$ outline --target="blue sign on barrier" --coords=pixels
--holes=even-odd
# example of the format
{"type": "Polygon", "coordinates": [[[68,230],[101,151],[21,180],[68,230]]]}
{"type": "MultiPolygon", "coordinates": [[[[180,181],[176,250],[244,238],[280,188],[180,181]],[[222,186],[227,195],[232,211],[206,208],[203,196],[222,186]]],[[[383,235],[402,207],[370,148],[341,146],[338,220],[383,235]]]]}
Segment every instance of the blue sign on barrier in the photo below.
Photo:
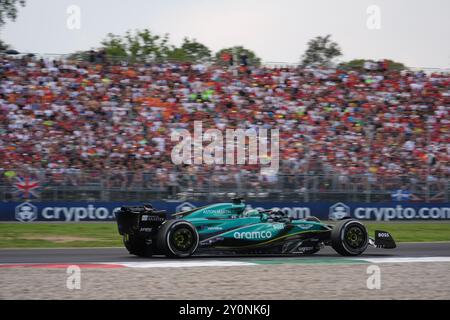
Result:
{"type": "MultiPolygon", "coordinates": [[[[379,221],[400,220],[439,220],[450,219],[450,203],[441,203],[437,204],[400,202],[376,203],[326,203],[322,202],[314,203],[274,202],[255,202],[251,201],[247,203],[247,209],[265,208],[263,209],[278,208],[292,217],[299,219],[314,215],[323,220],[334,219],[340,219],[346,216],[350,216],[362,220],[375,220],[379,221]]],[[[113,202],[2,202],[0,206],[0,221],[19,221],[23,222],[42,221],[65,221],[69,222],[86,221],[111,221],[115,220],[114,212],[122,206],[127,205],[138,205],[142,203],[130,202],[125,203],[113,202]]],[[[176,202],[152,201],[153,206],[161,210],[167,210],[168,214],[187,210],[208,204],[204,202],[176,202]]]]}

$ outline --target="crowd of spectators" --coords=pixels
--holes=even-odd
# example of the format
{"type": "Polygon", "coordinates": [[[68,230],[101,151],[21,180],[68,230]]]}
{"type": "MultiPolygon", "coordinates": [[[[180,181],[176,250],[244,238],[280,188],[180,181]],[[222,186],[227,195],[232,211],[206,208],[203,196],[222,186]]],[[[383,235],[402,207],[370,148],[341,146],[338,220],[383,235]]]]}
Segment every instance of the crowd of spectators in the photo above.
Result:
{"type": "MultiPolygon", "coordinates": [[[[87,62],[51,61],[30,57],[14,58],[3,56],[0,60],[0,169],[3,179],[25,171],[39,170],[51,175],[52,179],[89,172],[100,177],[109,177],[110,184],[129,185],[143,181],[147,172],[154,177],[154,183],[171,186],[181,175],[192,187],[207,182],[218,183],[237,180],[248,173],[259,172],[260,167],[253,165],[228,166],[206,165],[175,166],[171,160],[171,150],[175,143],[170,141],[171,129],[186,128],[191,131],[194,120],[203,121],[203,129],[248,128],[261,127],[280,130],[280,175],[336,175],[339,183],[346,184],[352,175],[363,175],[375,182],[379,178],[405,176],[432,182],[448,181],[450,174],[450,75],[446,73],[430,73],[407,71],[390,71],[387,66],[356,71],[325,68],[275,68],[240,66],[219,66],[200,64],[104,64],[97,56],[87,62]]],[[[278,176],[258,177],[269,182],[278,176]]]]}

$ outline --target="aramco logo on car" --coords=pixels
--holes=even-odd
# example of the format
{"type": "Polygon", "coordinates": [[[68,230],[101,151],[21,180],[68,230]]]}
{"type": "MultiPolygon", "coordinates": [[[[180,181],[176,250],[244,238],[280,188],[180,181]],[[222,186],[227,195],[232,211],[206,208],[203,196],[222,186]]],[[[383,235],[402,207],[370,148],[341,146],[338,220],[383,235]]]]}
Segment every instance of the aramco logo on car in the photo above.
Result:
{"type": "Polygon", "coordinates": [[[270,231],[255,231],[251,232],[235,232],[233,235],[235,239],[245,239],[252,240],[267,239],[272,237],[272,232],[270,231]]]}

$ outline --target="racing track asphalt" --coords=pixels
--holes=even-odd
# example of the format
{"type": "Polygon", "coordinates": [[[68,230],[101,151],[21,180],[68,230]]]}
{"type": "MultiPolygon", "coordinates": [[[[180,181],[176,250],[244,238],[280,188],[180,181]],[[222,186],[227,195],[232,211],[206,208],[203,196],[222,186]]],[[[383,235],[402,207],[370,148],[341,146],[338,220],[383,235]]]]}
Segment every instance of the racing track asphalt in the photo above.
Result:
{"type": "MultiPolygon", "coordinates": [[[[155,260],[160,262],[167,261],[173,261],[163,257],[145,258],[141,258],[129,255],[125,248],[63,248],[59,249],[0,249],[0,264],[13,263],[84,263],[107,262],[134,262],[155,260]]],[[[436,242],[434,243],[400,243],[396,249],[379,249],[369,247],[365,254],[359,257],[364,258],[383,257],[381,258],[408,257],[450,257],[450,242],[436,242]]],[[[274,258],[278,257],[289,258],[294,256],[266,255],[198,255],[189,259],[216,260],[220,259],[235,260],[245,259],[246,261],[263,257],[274,258]]],[[[330,248],[326,247],[314,256],[339,258],[340,256],[330,248]]],[[[313,256],[305,256],[305,258],[312,258],[313,256]]],[[[295,258],[304,258],[301,256],[295,256],[295,258]]]]}

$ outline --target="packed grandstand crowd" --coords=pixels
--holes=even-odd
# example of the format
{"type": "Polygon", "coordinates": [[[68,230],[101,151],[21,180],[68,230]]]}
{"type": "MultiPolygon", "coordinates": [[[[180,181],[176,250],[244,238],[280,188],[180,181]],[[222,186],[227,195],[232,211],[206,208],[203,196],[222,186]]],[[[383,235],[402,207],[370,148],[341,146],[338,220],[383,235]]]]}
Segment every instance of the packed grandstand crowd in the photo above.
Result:
{"type": "MultiPolygon", "coordinates": [[[[191,131],[194,120],[203,121],[203,129],[248,128],[259,127],[280,129],[280,174],[293,175],[313,174],[346,176],[358,174],[375,178],[402,176],[421,177],[432,182],[450,178],[450,75],[446,73],[430,73],[381,69],[342,70],[337,68],[279,68],[166,63],[160,64],[129,63],[123,64],[45,60],[32,57],[16,57],[1,56],[0,61],[0,172],[4,180],[25,172],[43,172],[57,179],[58,175],[91,172],[121,179],[129,172],[134,172],[133,179],[142,179],[142,173],[153,173],[160,184],[171,184],[181,172],[196,184],[209,179],[233,180],[236,176],[259,171],[259,167],[254,165],[227,166],[215,165],[175,166],[171,160],[171,150],[175,143],[170,141],[171,129],[186,128],[191,131]]],[[[277,177],[262,177],[269,180],[277,177]]]]}

